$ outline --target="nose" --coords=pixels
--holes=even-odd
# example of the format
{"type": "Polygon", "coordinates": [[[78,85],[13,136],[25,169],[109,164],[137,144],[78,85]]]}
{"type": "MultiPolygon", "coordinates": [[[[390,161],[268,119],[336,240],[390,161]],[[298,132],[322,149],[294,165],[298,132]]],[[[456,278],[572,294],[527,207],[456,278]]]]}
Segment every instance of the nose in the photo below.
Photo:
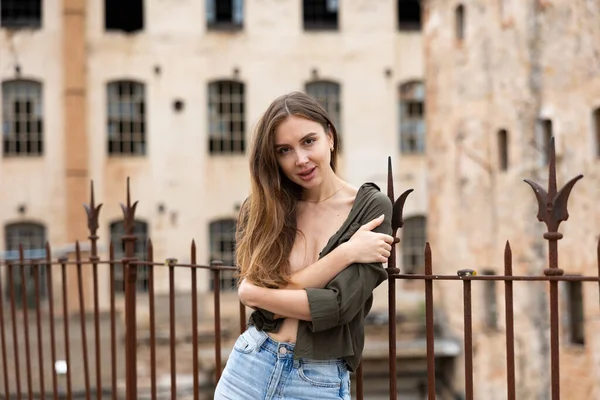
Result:
{"type": "Polygon", "coordinates": [[[295,154],[297,154],[296,165],[300,166],[305,165],[308,161],[308,156],[305,152],[301,151],[300,151],[295,154]]]}

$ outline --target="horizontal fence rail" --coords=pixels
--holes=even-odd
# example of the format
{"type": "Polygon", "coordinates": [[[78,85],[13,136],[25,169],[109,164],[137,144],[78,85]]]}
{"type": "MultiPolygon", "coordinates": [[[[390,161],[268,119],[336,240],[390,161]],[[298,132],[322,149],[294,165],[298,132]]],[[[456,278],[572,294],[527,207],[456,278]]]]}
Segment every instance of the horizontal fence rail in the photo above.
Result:
{"type": "MultiPolygon", "coordinates": [[[[225,338],[223,332],[221,278],[222,271],[237,271],[217,260],[207,265],[198,264],[196,243],[191,241],[188,264],[172,258],[156,263],[152,240],[147,240],[143,257],[136,253],[135,214],[137,202],[132,204],[128,179],[126,204],[122,204],[124,233],[122,237],[124,254],[118,258],[112,242],[105,261],[99,257],[97,242],[98,217],[102,206],[95,204],[93,183],[91,189],[90,204],[86,206],[90,245],[83,250],[78,241],[71,255],[53,258],[50,245],[46,244],[43,258],[29,259],[20,245],[17,258],[0,262],[0,346],[2,364],[0,398],[9,399],[58,398],[105,399],[172,398],[190,396],[197,400],[211,397],[213,388],[220,378],[226,354],[234,337],[225,338]],[[202,299],[208,301],[213,302],[210,334],[200,321],[202,299]],[[202,275],[212,282],[212,294],[202,295],[197,286],[202,275]],[[189,359],[191,383],[181,381],[178,372],[189,359]],[[190,289],[177,290],[176,276],[190,282],[190,289]],[[158,292],[158,275],[167,281],[158,292]],[[183,292],[187,297],[182,301],[179,297],[183,292]],[[164,314],[166,319],[163,323],[159,316],[164,314]],[[109,277],[105,285],[101,277],[109,277]]],[[[388,282],[389,398],[398,399],[396,281],[422,281],[423,286],[426,356],[426,385],[422,388],[424,396],[433,399],[439,396],[440,385],[447,386],[436,373],[436,311],[434,301],[434,286],[439,282],[457,283],[462,289],[462,344],[464,367],[464,396],[468,400],[475,397],[473,354],[473,310],[479,306],[473,300],[473,290],[480,282],[497,281],[504,284],[506,379],[506,393],[508,400],[517,398],[517,372],[515,361],[515,336],[514,285],[533,285],[536,281],[549,287],[550,376],[552,400],[560,399],[559,324],[559,282],[597,283],[600,297],[600,240],[597,247],[598,276],[568,276],[558,266],[558,241],[563,237],[558,231],[559,224],[567,219],[567,199],[579,176],[557,191],[554,149],[552,140],[547,191],[532,181],[526,181],[533,189],[539,206],[538,219],[549,228],[543,236],[549,247],[548,266],[541,275],[514,275],[511,244],[505,243],[503,275],[478,275],[475,270],[463,269],[453,274],[434,274],[431,245],[427,243],[424,249],[424,274],[405,274],[396,265],[396,239],[386,267],[388,282]]],[[[394,238],[403,226],[403,207],[412,189],[407,190],[395,199],[391,161],[388,159],[388,196],[393,205],[392,226],[394,238]]],[[[364,399],[364,368],[362,362],[353,377],[356,399],[364,399]]],[[[236,335],[246,329],[246,307],[239,302],[239,320],[234,321],[236,335]]]]}

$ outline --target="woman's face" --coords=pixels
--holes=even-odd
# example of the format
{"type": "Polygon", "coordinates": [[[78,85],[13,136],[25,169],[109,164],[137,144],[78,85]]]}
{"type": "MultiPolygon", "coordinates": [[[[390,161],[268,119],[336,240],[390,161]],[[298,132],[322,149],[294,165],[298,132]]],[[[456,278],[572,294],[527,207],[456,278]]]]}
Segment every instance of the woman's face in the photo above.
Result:
{"type": "Polygon", "coordinates": [[[325,132],[321,124],[304,118],[291,115],[279,124],[275,131],[275,152],[279,165],[284,173],[292,182],[296,183],[305,189],[311,189],[319,186],[324,180],[329,178],[333,172],[330,164],[331,158],[331,150],[333,146],[333,138],[330,132],[325,132]]]}

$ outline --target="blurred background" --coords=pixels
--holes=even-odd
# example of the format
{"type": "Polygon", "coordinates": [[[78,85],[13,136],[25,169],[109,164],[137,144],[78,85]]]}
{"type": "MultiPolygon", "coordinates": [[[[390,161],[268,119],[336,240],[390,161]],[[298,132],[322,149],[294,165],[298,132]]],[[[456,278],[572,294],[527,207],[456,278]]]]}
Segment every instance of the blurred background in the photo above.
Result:
{"type": "MultiPolygon", "coordinates": [[[[123,216],[119,203],[126,203],[126,184],[129,177],[132,201],[139,201],[135,214],[136,256],[145,259],[146,239],[152,238],[155,261],[173,257],[189,263],[191,240],[195,240],[199,264],[219,260],[233,264],[237,212],[249,192],[248,147],[256,120],[276,96],[295,90],[305,91],[323,105],[337,125],[341,144],[340,175],[356,187],[367,180],[387,189],[387,158],[391,156],[396,194],[414,187],[404,209],[405,224],[399,233],[397,264],[403,273],[423,274],[425,241],[433,246],[434,273],[453,274],[466,267],[488,275],[503,275],[503,252],[507,239],[513,245],[514,274],[541,275],[548,262],[544,226],[536,220],[537,204],[524,178],[547,185],[550,138],[555,137],[559,187],[580,172],[586,176],[570,196],[570,220],[561,226],[560,261],[566,275],[598,275],[597,252],[600,184],[600,0],[0,0],[0,79],[2,83],[2,157],[0,161],[0,241],[2,260],[16,260],[20,242],[28,258],[44,257],[46,240],[53,245],[53,257],[72,256],[76,239],[89,252],[87,220],[82,204],[89,203],[92,180],[96,204],[103,203],[97,235],[103,260],[112,241],[117,257],[122,257],[123,216]]],[[[561,384],[568,399],[600,399],[600,331],[597,286],[579,282],[561,283],[561,384]]],[[[547,284],[514,285],[518,399],[550,399],[547,284]]],[[[504,285],[489,280],[473,287],[475,398],[505,399],[504,285]]],[[[402,280],[397,283],[398,389],[403,399],[423,399],[426,382],[423,282],[402,280]]],[[[435,283],[436,371],[440,398],[463,399],[462,288],[450,281],[435,283]]],[[[376,290],[374,307],[368,321],[365,355],[365,398],[387,398],[387,284],[376,290]]],[[[221,274],[223,329],[235,338],[238,306],[233,273],[221,274]]],[[[213,286],[208,272],[199,271],[200,323],[211,326],[213,286]]],[[[138,268],[139,324],[145,324],[145,294],[148,290],[147,268],[138,268]]],[[[109,271],[100,270],[99,293],[101,307],[107,309],[110,296],[109,271]]],[[[176,274],[177,298],[188,299],[191,285],[188,275],[176,274]]],[[[167,269],[156,271],[155,288],[157,295],[168,293],[167,269]]],[[[122,300],[123,276],[116,269],[115,295],[122,300]]],[[[184,361],[177,367],[183,383],[190,372],[184,361]]],[[[157,319],[168,330],[167,304],[157,319]]],[[[184,336],[190,320],[176,321],[184,336]]],[[[210,352],[204,368],[210,370],[210,352]]]]}

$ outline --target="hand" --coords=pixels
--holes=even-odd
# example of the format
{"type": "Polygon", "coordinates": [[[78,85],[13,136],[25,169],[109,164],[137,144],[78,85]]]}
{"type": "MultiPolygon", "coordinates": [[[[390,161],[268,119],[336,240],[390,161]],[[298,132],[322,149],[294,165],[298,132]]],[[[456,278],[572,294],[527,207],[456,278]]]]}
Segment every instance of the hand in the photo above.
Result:
{"type": "Polygon", "coordinates": [[[389,257],[394,238],[390,235],[371,231],[381,224],[384,219],[383,215],[361,226],[354,234],[347,243],[351,260],[355,263],[368,263],[377,262],[386,263],[389,257]]]}

